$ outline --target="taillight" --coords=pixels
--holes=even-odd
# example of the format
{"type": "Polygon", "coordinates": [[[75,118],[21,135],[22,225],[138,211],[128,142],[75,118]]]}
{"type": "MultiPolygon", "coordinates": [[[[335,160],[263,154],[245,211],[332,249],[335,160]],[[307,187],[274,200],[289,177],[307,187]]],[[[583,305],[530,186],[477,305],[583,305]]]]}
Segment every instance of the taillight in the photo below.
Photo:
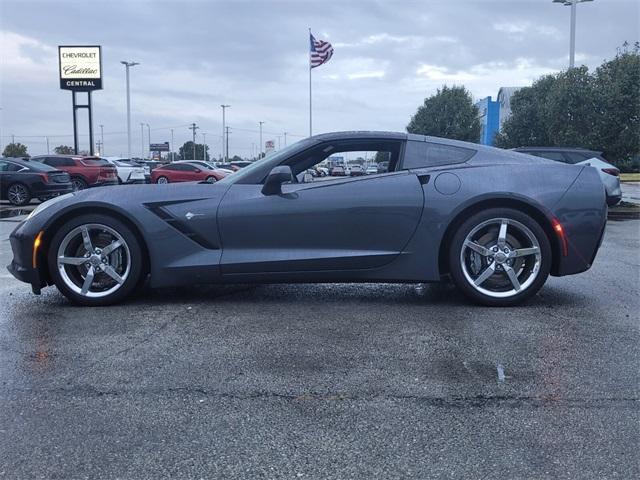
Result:
{"type": "Polygon", "coordinates": [[[608,174],[612,175],[616,177],[619,177],[619,170],[615,168],[605,168],[601,170],[608,174]]]}
{"type": "Polygon", "coordinates": [[[568,245],[565,232],[563,227],[559,220],[553,217],[552,222],[552,227],[557,236],[561,243],[562,251],[563,256],[568,256],[568,245]]]}
{"type": "Polygon", "coordinates": [[[44,183],[48,183],[49,182],[49,178],[47,174],[43,173],[41,173],[40,172],[39,177],[40,175],[44,183]]]}

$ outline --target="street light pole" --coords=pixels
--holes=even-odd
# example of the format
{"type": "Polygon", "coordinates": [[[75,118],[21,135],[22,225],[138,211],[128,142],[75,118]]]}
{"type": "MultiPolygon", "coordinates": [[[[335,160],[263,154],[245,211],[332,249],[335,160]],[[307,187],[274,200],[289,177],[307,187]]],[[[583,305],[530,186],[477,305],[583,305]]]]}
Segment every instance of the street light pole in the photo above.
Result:
{"type": "MultiPolygon", "coordinates": [[[[226,118],[225,116],[226,108],[232,107],[229,105],[221,104],[222,110],[222,122],[223,144],[223,152],[225,152],[225,144],[226,124],[226,118]]],[[[228,145],[226,149],[227,154],[225,157],[225,162],[228,161],[228,145]]],[[[228,137],[227,135],[227,139],[228,141],[228,137]]]]}
{"type": "Polygon", "coordinates": [[[594,1],[592,0],[553,0],[553,3],[560,3],[566,6],[571,6],[570,29],[570,47],[569,64],[569,68],[574,68],[575,62],[575,44],[576,22],[576,18],[577,4],[588,1],[594,1]]]}
{"type": "Polygon", "coordinates": [[[204,132],[202,132],[203,140],[203,161],[207,162],[206,153],[206,135],[208,135],[204,132]]]}
{"type": "Polygon", "coordinates": [[[140,123],[141,129],[141,158],[144,159],[144,123],[140,123]]]}
{"type": "Polygon", "coordinates": [[[261,121],[259,122],[260,126],[260,140],[258,156],[259,159],[262,158],[263,141],[262,132],[262,125],[266,122],[262,121],[261,121]]]}
{"type": "Polygon", "coordinates": [[[226,149],[225,156],[226,162],[228,162],[229,152],[229,140],[228,142],[229,135],[229,131],[230,127],[225,127],[226,129],[226,143],[225,141],[226,149]]]}
{"type": "Polygon", "coordinates": [[[284,140],[284,145],[286,148],[287,144],[287,136],[288,132],[283,132],[284,140]]]}
{"type": "Polygon", "coordinates": [[[101,145],[100,152],[103,157],[104,155],[104,136],[103,129],[104,125],[100,123],[99,128],[100,126],[101,136],[101,145]]]}
{"type": "Polygon", "coordinates": [[[170,161],[174,161],[173,148],[174,150],[174,129],[171,129],[171,136],[170,155],[170,161]]]}
{"type": "Polygon", "coordinates": [[[126,94],[127,116],[127,128],[128,150],[128,158],[131,158],[131,121],[130,98],[130,76],[129,71],[130,67],[140,64],[137,62],[120,61],[125,66],[126,72],[126,94]]]}
{"type": "Polygon", "coordinates": [[[151,159],[151,144],[150,129],[150,125],[147,123],[145,124],[148,130],[148,134],[149,152],[149,159],[151,159]]]}

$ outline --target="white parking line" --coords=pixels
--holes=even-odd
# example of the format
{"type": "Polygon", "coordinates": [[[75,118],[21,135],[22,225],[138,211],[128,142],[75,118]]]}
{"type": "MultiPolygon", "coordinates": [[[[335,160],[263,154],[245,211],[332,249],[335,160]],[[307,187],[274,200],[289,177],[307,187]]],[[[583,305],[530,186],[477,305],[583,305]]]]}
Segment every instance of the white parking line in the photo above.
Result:
{"type": "Polygon", "coordinates": [[[501,364],[497,364],[498,381],[500,382],[504,382],[505,378],[504,369],[502,365],[501,364]]]}

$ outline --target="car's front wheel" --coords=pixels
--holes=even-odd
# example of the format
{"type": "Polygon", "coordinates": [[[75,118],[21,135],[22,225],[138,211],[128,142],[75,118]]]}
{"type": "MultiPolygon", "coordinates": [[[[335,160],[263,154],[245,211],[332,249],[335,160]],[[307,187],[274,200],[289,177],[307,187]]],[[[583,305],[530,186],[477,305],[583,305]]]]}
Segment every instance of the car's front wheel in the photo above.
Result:
{"type": "Polygon", "coordinates": [[[142,251],[139,241],[129,227],[119,220],[107,215],[82,215],[69,221],[57,230],[49,245],[48,252],[48,264],[49,270],[58,289],[68,298],[75,303],[90,306],[109,305],[123,300],[137,287],[142,274],[142,251]]]}
{"type": "Polygon", "coordinates": [[[168,178],[164,176],[161,176],[157,178],[156,183],[159,184],[167,184],[169,183],[169,179],[168,178]]]}
{"type": "Polygon", "coordinates": [[[550,242],[542,227],[532,218],[520,211],[506,208],[496,208],[480,212],[463,222],[453,236],[449,252],[449,265],[452,278],[464,294],[476,302],[490,306],[511,306],[519,303],[535,294],[545,282],[549,274],[552,261],[550,242]]]}

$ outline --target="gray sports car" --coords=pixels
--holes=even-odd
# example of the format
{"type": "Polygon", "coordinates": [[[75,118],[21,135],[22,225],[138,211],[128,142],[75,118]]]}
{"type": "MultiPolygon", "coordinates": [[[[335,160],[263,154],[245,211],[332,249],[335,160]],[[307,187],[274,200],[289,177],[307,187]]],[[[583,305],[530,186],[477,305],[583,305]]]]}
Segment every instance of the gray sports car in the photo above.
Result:
{"type": "Polygon", "coordinates": [[[72,301],[84,305],[103,305],[121,301],[146,280],[152,288],[203,283],[350,282],[438,282],[449,278],[472,300],[489,306],[515,305],[540,290],[549,274],[559,276],[582,272],[590,268],[603,237],[607,211],[604,188],[595,168],[562,164],[537,157],[464,142],[400,133],[374,132],[342,132],[309,137],[267,157],[214,184],[192,183],[95,188],[62,196],[41,204],[10,235],[14,258],[8,270],[17,278],[31,284],[34,293],[53,284],[72,301]],[[354,157],[388,162],[388,168],[364,176],[311,178],[307,169],[354,157]]]}

